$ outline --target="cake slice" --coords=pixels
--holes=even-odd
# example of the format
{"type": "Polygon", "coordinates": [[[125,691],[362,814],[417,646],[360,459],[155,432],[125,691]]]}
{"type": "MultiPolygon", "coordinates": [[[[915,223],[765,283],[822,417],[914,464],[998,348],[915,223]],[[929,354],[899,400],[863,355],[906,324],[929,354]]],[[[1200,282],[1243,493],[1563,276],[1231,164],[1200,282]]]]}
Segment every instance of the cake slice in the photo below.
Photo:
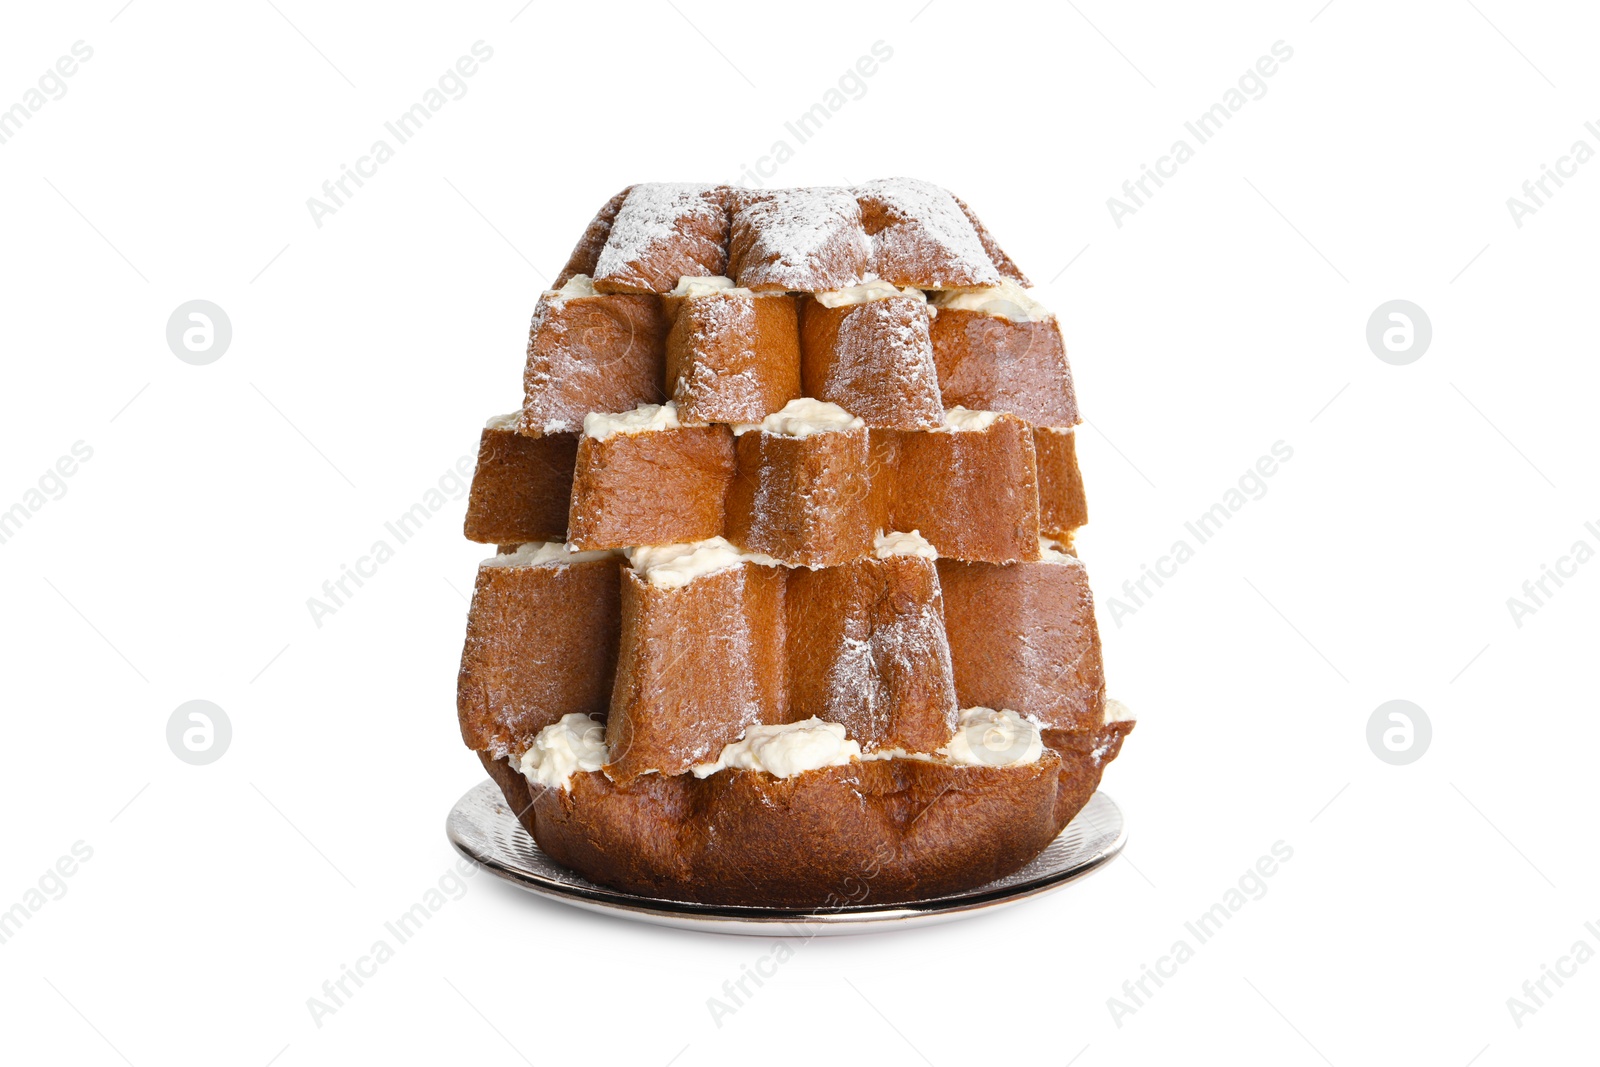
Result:
{"type": "Polygon", "coordinates": [[[1039,494],[1033,432],[1025,422],[1010,414],[953,408],[946,414],[943,427],[933,432],[899,434],[895,459],[895,481],[890,508],[892,527],[901,530],[916,529],[937,548],[940,557],[997,563],[1039,559],[1039,494]]]}
{"type": "Polygon", "coordinates": [[[1076,452],[1076,428],[1039,426],[1034,431],[1040,502],[1040,532],[1043,537],[1063,542],[1069,547],[1077,529],[1087,524],[1088,518],[1086,498],[1076,452]]]}
{"type": "Polygon", "coordinates": [[[580,274],[567,281],[560,289],[542,293],[532,321],[524,378],[525,398],[521,432],[532,435],[579,431],[585,415],[594,411],[624,411],[639,405],[662,402],[666,324],[657,297],[650,295],[608,295],[596,293],[588,277],[580,274]]]}
{"type": "Polygon", "coordinates": [[[869,182],[854,189],[861,211],[864,229],[872,240],[872,270],[877,277],[895,285],[934,289],[995,285],[1002,279],[968,215],[949,192],[928,182],[904,177],[869,182]]]}
{"type": "Polygon", "coordinates": [[[674,288],[680,277],[723,275],[727,264],[728,227],[728,187],[687,183],[643,183],[630,187],[619,206],[596,260],[593,277],[596,291],[603,293],[664,293],[674,288]]]}
{"type": "Polygon", "coordinates": [[[754,290],[784,290],[802,292],[836,290],[858,285],[867,277],[872,246],[863,227],[860,208],[854,195],[848,189],[820,187],[802,189],[736,190],[730,195],[731,211],[727,272],[740,286],[754,290]]]}
{"type": "Polygon", "coordinates": [[[1105,694],[1100,641],[1086,571],[1081,561],[1047,544],[1038,561],[998,565],[942,559],[938,563],[957,697],[961,704],[1013,709],[1050,730],[1094,730],[1104,722],[1105,694]]]}
{"type": "Polygon", "coordinates": [[[479,565],[458,679],[458,716],[464,743],[495,758],[524,753],[541,730],[569,714],[605,716],[610,703],[620,628],[619,595],[621,556],[608,552],[573,552],[561,543],[538,543],[489,558],[479,565]]]}
{"type": "Polygon", "coordinates": [[[979,289],[951,290],[935,294],[930,335],[944,406],[1009,412],[1037,425],[1069,427],[1077,424],[1079,417],[1071,373],[1056,316],[1019,287],[1005,280],[998,285],[979,289]]]}
{"type": "Polygon", "coordinates": [[[568,525],[570,541],[582,550],[697,541],[722,535],[725,499],[734,474],[733,432],[726,425],[684,426],[679,420],[674,404],[647,405],[619,414],[592,413],[584,418],[584,432],[578,443],[568,525]]]}
{"type": "Polygon", "coordinates": [[[820,567],[836,565],[871,553],[875,529],[871,501],[869,430],[862,421],[836,405],[799,398],[758,423],[734,426],[736,471],[726,499],[726,537],[741,548],[775,557],[787,564],[820,567]]]}
{"type": "Polygon", "coordinates": [[[800,360],[797,311],[794,300],[781,291],[759,294],[736,286],[727,277],[685,278],[667,297],[672,325],[665,340],[666,379],[681,419],[690,423],[717,422],[758,422],[800,395],[800,360]]]}
{"type": "Polygon", "coordinates": [[[804,395],[839,405],[875,428],[906,430],[937,428],[942,424],[943,410],[931,341],[929,309],[924,295],[917,289],[899,289],[880,281],[846,289],[817,293],[801,300],[801,378],[804,395]]]}
{"type": "Polygon", "coordinates": [[[471,485],[465,522],[465,536],[474,543],[517,545],[529,542],[565,541],[570,496],[577,449],[577,434],[555,433],[533,438],[517,432],[523,414],[519,411],[490,419],[481,434],[478,458],[471,485]]]}
{"type": "Polygon", "coordinates": [[[608,239],[617,214],[633,186],[629,186],[611,198],[589,223],[555,281],[553,288],[560,289],[575,276],[581,274],[590,278],[594,276],[600,252],[608,239]]]}
{"type": "Polygon", "coordinates": [[[847,735],[869,753],[880,749],[935,753],[950,741],[957,718],[957,698],[946,631],[944,606],[932,547],[916,534],[892,534],[878,539],[874,555],[836,567],[794,570],[790,576],[787,601],[790,714],[795,720],[811,716],[843,725],[847,735]]]}
{"type": "Polygon", "coordinates": [[[720,537],[700,542],[630,550],[632,567],[622,575],[620,652],[606,735],[611,758],[604,771],[612,780],[623,784],[647,772],[673,776],[714,758],[754,723],[783,723],[788,712],[785,685],[785,569],[746,556],[720,537]]]}

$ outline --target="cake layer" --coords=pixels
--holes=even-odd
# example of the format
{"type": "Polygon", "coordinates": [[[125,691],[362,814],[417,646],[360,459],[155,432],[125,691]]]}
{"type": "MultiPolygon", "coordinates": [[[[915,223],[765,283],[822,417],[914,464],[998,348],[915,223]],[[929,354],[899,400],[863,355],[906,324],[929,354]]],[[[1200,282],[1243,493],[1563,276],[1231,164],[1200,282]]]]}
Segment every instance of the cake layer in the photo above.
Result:
{"type": "Polygon", "coordinates": [[[557,281],[558,287],[578,274],[589,275],[600,293],[665,293],[675,287],[680,277],[728,274],[743,288],[811,292],[848,288],[879,277],[900,286],[934,289],[995,285],[1003,278],[1026,285],[1024,277],[966,204],[937,185],[913,179],[895,178],[869,182],[860,186],[759,190],[681,183],[644,183],[628,187],[608,201],[587,228],[557,281]]]}
{"type": "Polygon", "coordinates": [[[602,772],[574,773],[569,790],[530,790],[524,778],[503,761],[484,761],[524,827],[549,857],[599,883],[636,894],[732,905],[822,907],[922,899],[974,889],[1019,869],[1058,836],[1095,792],[1106,765],[1116,757],[1133,723],[1125,721],[1090,730],[1048,732],[1040,759],[1015,766],[962,766],[912,759],[854,761],[781,778],[755,770],[729,769],[707,777],[651,775],[616,784],[602,772]]]}
{"type": "Polygon", "coordinates": [[[1081,561],[1051,549],[1041,561],[999,565],[941,560],[938,564],[957,698],[962,704],[1013,709],[1050,729],[1097,728],[1104,720],[1105,692],[1100,643],[1086,571],[1081,561]]]}
{"type": "Polygon", "coordinates": [[[484,432],[468,510],[467,537],[489,544],[567,538],[586,550],[672,543],[724,536],[742,548],[794,565],[829,566],[869,556],[876,532],[918,529],[945,558],[998,563],[1036,558],[1041,535],[1069,546],[1086,513],[1072,429],[1031,428],[1012,415],[951,409],[934,432],[870,429],[838,406],[802,397],[756,423],[685,425],[675,404],[649,405],[619,414],[587,416],[594,433],[518,436],[507,429],[515,417],[505,415],[484,432]]]}
{"type": "Polygon", "coordinates": [[[1099,640],[1084,568],[1078,560],[1051,549],[1040,561],[999,565],[932,560],[932,546],[912,533],[878,537],[873,557],[825,569],[784,567],[719,540],[630,550],[631,567],[620,575],[617,555],[543,543],[494,557],[480,567],[458,688],[462,732],[469,746],[495,755],[527,753],[540,730],[573,714],[604,720],[609,772],[619,782],[653,771],[672,776],[713,763],[753,725],[775,726],[814,719],[833,725],[863,754],[937,753],[971,749],[1011,717],[1047,730],[1094,728],[1105,720],[1099,640]],[[990,715],[974,740],[955,733],[958,708],[1007,709],[990,715]]]}

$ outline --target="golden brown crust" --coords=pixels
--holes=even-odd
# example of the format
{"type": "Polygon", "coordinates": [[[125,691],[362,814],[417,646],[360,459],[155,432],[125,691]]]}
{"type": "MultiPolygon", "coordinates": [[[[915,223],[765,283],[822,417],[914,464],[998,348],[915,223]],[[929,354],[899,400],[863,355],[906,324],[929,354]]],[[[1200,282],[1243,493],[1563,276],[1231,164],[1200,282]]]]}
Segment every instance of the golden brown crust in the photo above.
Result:
{"type": "MultiPolygon", "coordinates": [[[[843,288],[858,282],[867,269],[870,245],[862,239],[866,234],[862,212],[873,212],[878,233],[889,222],[870,192],[856,203],[854,218],[850,215],[849,204],[853,198],[850,190],[820,190],[835,194],[839,233],[819,259],[828,261],[827,266],[818,268],[812,284],[799,284],[806,279],[797,271],[752,287],[816,291],[843,288]]],[[[723,243],[731,245],[728,275],[741,278],[741,286],[757,279],[764,265],[773,274],[781,242],[766,241],[764,219],[747,214],[738,230],[730,226],[723,243]]],[[[601,249],[605,246],[621,207],[635,186],[629,186],[611,198],[590,223],[552,286],[558,289],[578,273],[594,277],[601,249]]],[[[969,222],[984,251],[1000,275],[1026,287],[1032,285],[967,204],[952,193],[950,197],[969,222]]],[[[771,214],[780,214],[783,202],[812,190],[774,190],[769,192],[729,189],[725,192],[729,209],[737,219],[738,208],[779,201],[779,205],[767,208],[771,214]]],[[[903,272],[909,280],[929,272],[913,265],[903,272]]],[[[660,292],[673,287],[669,283],[662,288],[638,290],[660,292]]],[[[980,284],[976,282],[951,282],[934,285],[980,284]]],[[[913,279],[894,284],[919,284],[913,279]]],[[[879,276],[890,278],[879,269],[879,276]]]]}
{"type": "Polygon", "coordinates": [[[458,713],[463,739],[469,747],[495,754],[526,751],[540,730],[570,713],[605,715],[612,692],[619,632],[619,560],[609,559],[578,563],[540,566],[481,566],[477,576],[458,678],[458,713]]]}
{"type": "Polygon", "coordinates": [[[937,548],[941,557],[998,563],[1039,559],[1039,501],[1036,460],[1031,429],[1021,419],[1003,414],[984,430],[900,434],[891,513],[893,530],[917,530],[937,548]]]}
{"type": "Polygon", "coordinates": [[[945,602],[945,618],[958,700],[962,707],[978,706],[1013,709],[1054,729],[1090,729],[1099,727],[1104,718],[1105,690],[1100,641],[1086,571],[1080,562],[992,564],[939,560],[938,569],[945,602]]]}
{"type": "Polygon", "coordinates": [[[948,744],[957,721],[957,703],[938,574],[931,560],[901,556],[881,560],[869,558],[841,566],[792,572],[788,589],[788,653],[791,721],[814,717],[844,725],[848,736],[869,752],[881,748],[934,753],[948,744]]]}
{"type": "Polygon", "coordinates": [[[584,416],[592,412],[617,412],[664,400],[663,377],[666,324],[657,296],[603,295],[588,297],[564,297],[549,291],[541,296],[532,322],[524,380],[525,400],[521,432],[531,435],[582,430],[584,416]]]}
{"type": "Polygon", "coordinates": [[[1126,739],[1136,725],[1132,719],[1102,724],[1098,727],[1067,730],[1047,730],[1043,732],[1043,740],[1046,747],[1056,752],[1062,761],[1061,788],[1057,795],[1057,817],[1064,826],[1088,801],[1098,787],[1100,775],[1106,765],[1117,758],[1126,739]]]}
{"type": "Polygon", "coordinates": [[[808,292],[843,289],[859,284],[867,270],[871,247],[862,225],[859,206],[849,190],[834,188],[734,190],[730,197],[731,211],[728,272],[739,286],[758,291],[782,290],[808,292]]]}
{"type": "Polygon", "coordinates": [[[1037,425],[1068,427],[1078,424],[1079,417],[1071,374],[1056,318],[1039,321],[1016,321],[975,310],[940,307],[931,322],[930,335],[944,406],[1009,412],[1037,425]]]}
{"type": "Polygon", "coordinates": [[[722,535],[725,498],[734,473],[734,436],[726,425],[711,425],[616,434],[603,438],[583,436],[578,445],[568,527],[569,542],[578,549],[597,549],[696,541],[722,535]]]}
{"type": "Polygon", "coordinates": [[[798,438],[752,430],[735,438],[736,472],[727,496],[726,538],[745,550],[769,555],[786,563],[813,567],[830,566],[871,554],[875,529],[867,503],[873,490],[869,478],[869,437],[866,428],[849,431],[819,432],[798,438]]]}
{"type": "Polygon", "coordinates": [[[1070,544],[1075,531],[1088,523],[1087,503],[1076,453],[1077,432],[1064,432],[1039,426],[1034,433],[1039,482],[1041,535],[1070,544]]]}
{"type": "Polygon", "coordinates": [[[1048,845],[1087,801],[1132,723],[1117,723],[1094,731],[1056,734],[1038,762],[1016,767],[958,767],[913,760],[859,762],[779,779],[763,772],[726,770],[707,777],[649,775],[620,786],[598,772],[576,773],[568,790],[530,790],[532,804],[521,821],[546,855],[599,884],[642,895],[719,904],[820,909],[855,904],[884,904],[971,891],[1021,868],[1048,845]]]}
{"type": "Polygon", "coordinates": [[[1002,277],[1006,278],[1023,287],[1031,287],[1031,283],[1014,262],[1003,250],[995,239],[968,205],[958,197],[952,195],[956,203],[972,225],[984,249],[1002,277]]]}
{"type": "Polygon", "coordinates": [[[900,458],[904,433],[895,430],[869,429],[869,475],[870,489],[867,505],[873,531],[895,531],[895,502],[900,458]]]}
{"type": "Polygon", "coordinates": [[[571,253],[567,262],[551,287],[558,290],[575,276],[581,274],[592,278],[600,251],[609,236],[613,223],[622,204],[634,186],[630,185],[610,199],[590,222],[571,253]]]}
{"type": "Polygon", "coordinates": [[[674,183],[644,183],[630,187],[616,214],[595,264],[594,288],[599,293],[664,293],[677,286],[681,277],[719,276],[726,270],[729,229],[728,204],[729,186],[697,186],[674,183]]]}
{"type": "Polygon", "coordinates": [[[531,541],[565,541],[570,493],[578,444],[576,434],[551,434],[534,438],[507,429],[486,428],[482,432],[478,457],[470,492],[464,527],[466,539],[480,543],[503,543],[515,545],[531,541]]]}
{"type": "Polygon", "coordinates": [[[797,312],[794,300],[786,296],[715,296],[682,298],[666,342],[666,380],[675,398],[680,418],[686,422],[758,422],[800,395],[800,361],[797,312]]]}
{"type": "Polygon", "coordinates": [[[804,395],[839,405],[874,428],[905,430],[930,429],[943,425],[943,411],[930,337],[928,306],[919,299],[901,296],[829,308],[813,298],[802,298],[800,316],[801,379],[804,395]]]}
{"type": "Polygon", "coordinates": [[[629,570],[622,580],[620,649],[605,738],[612,758],[606,772],[619,782],[650,771],[676,776],[698,763],[712,761],[753,722],[782,723],[786,716],[784,591],[786,574],[779,568],[741,563],[729,569],[705,575],[680,588],[658,588],[629,570]]]}
{"type": "Polygon", "coordinates": [[[526,826],[525,820],[531,820],[532,795],[530,783],[519,771],[513,768],[509,757],[496,758],[484,751],[477,751],[477,755],[481,764],[500,790],[518,821],[526,826]]]}
{"type": "Polygon", "coordinates": [[[951,193],[930,183],[902,178],[868,182],[855,189],[865,231],[873,240],[872,270],[876,277],[896,285],[928,289],[963,288],[997,284],[1000,278],[978,233],[951,193]]]}

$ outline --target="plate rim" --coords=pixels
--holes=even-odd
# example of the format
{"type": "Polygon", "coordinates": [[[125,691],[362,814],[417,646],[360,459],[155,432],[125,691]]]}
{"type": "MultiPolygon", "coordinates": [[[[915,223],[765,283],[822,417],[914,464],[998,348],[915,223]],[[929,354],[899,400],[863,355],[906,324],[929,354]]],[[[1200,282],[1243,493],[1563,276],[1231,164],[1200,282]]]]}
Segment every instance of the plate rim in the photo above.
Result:
{"type": "MultiPolygon", "coordinates": [[[[1108,805],[1117,827],[1115,838],[1086,861],[1017,885],[990,888],[992,882],[965,893],[907,902],[847,905],[827,911],[714,904],[638,895],[598,885],[580,886],[550,880],[474,850],[457,833],[456,822],[464,806],[482,792],[525,834],[493,779],[485,778],[460,796],[446,818],[446,837],[459,854],[518,888],[567,905],[602,914],[624,913],[644,921],[663,920],[675,924],[731,925],[763,928],[782,925],[835,926],[902,923],[955,917],[980,909],[1004,907],[1056,890],[1097,871],[1121,854],[1130,834],[1121,807],[1103,790],[1096,789],[1074,820],[1093,804],[1108,805]]],[[[1071,820],[1060,833],[1064,834],[1071,828],[1071,820]]]]}

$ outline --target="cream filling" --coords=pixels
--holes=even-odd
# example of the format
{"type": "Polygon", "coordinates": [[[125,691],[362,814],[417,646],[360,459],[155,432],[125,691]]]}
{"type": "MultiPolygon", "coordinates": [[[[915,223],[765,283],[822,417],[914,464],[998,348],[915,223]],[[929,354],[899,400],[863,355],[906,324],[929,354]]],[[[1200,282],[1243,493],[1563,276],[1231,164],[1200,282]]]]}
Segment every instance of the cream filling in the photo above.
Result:
{"type": "Polygon", "coordinates": [[[951,763],[970,766],[1015,766],[1036,762],[1043,754],[1042,734],[1040,728],[1014,711],[974,707],[963,711],[955,734],[941,753],[951,763]]]}
{"type": "Polygon", "coordinates": [[[1028,291],[1009,280],[1002,280],[997,286],[947,290],[937,293],[931,301],[937,308],[972,311],[1016,322],[1039,322],[1051,320],[1055,315],[1030,295],[1028,291]]]}
{"type": "Polygon", "coordinates": [[[531,542],[519,545],[515,551],[496,555],[482,561],[479,567],[521,567],[579,563],[614,557],[620,554],[614,550],[574,550],[569,545],[559,542],[531,542]]]}
{"type": "Polygon", "coordinates": [[[582,714],[574,713],[541,730],[530,749],[512,763],[530,783],[548,788],[569,789],[571,776],[577,771],[599,771],[609,759],[604,725],[582,714]]]}
{"type": "Polygon", "coordinates": [[[846,738],[844,725],[812,718],[799,722],[772,726],[752,725],[746,729],[739,740],[725,746],[716,761],[697,765],[690,769],[697,778],[704,778],[727,768],[763,771],[780,778],[788,778],[810,770],[843,765],[862,757],[858,742],[846,738]]]}
{"type": "Polygon", "coordinates": [[[1001,412],[972,410],[961,406],[956,406],[945,411],[945,428],[956,432],[983,431],[991,427],[1000,417],[1001,412]]]}
{"type": "Polygon", "coordinates": [[[515,430],[519,428],[523,415],[522,409],[505,414],[492,417],[486,421],[485,428],[492,430],[515,430]]]}
{"type": "Polygon", "coordinates": [[[789,401],[782,409],[767,416],[759,423],[739,423],[732,426],[736,436],[756,430],[776,435],[801,438],[817,433],[859,430],[865,426],[865,422],[836,404],[803,397],[789,401]]]}
{"type": "Polygon", "coordinates": [[[720,295],[744,297],[750,297],[755,295],[750,289],[736,286],[732,279],[724,276],[681,276],[676,287],[664,295],[669,297],[696,298],[720,295]]]}
{"type": "Polygon", "coordinates": [[[696,578],[726,570],[747,562],[767,566],[782,566],[781,562],[764,554],[744,552],[720,536],[700,541],[651,546],[639,546],[623,550],[637,574],[655,587],[668,589],[685,587],[696,578]]]}
{"type": "Polygon", "coordinates": [[[552,302],[558,302],[574,298],[592,297],[597,295],[590,277],[582,274],[576,274],[566,284],[559,289],[546,291],[545,296],[552,302]]]}
{"type": "Polygon", "coordinates": [[[898,532],[878,533],[874,540],[874,556],[880,560],[896,556],[912,556],[930,560],[938,559],[938,553],[934,546],[914,530],[910,532],[898,532]]]}
{"type": "Polygon", "coordinates": [[[786,296],[787,292],[783,290],[771,290],[753,291],[748,288],[737,286],[733,279],[723,276],[680,276],[678,284],[662,296],[681,298],[695,298],[722,295],[740,297],[786,296]]]}
{"type": "Polygon", "coordinates": [[[1136,716],[1126,705],[1117,700],[1108,698],[1105,703],[1105,719],[1106,723],[1126,721],[1136,721],[1136,716]]]}
{"type": "Polygon", "coordinates": [[[844,725],[812,717],[800,722],[777,725],[751,725],[738,740],[725,746],[715,761],[694,765],[690,771],[701,780],[727,768],[762,771],[784,779],[809,771],[861,761],[909,759],[960,766],[1016,767],[1038,761],[1044,752],[1040,727],[1014,711],[976,707],[962,710],[957,728],[949,743],[935,753],[911,753],[898,749],[884,749],[863,755],[859,743],[847,737],[844,725]]]}
{"type": "Polygon", "coordinates": [[[829,308],[857,305],[890,298],[905,297],[925,303],[927,298],[923,291],[911,287],[899,288],[886,281],[874,280],[861,285],[839,290],[815,292],[812,297],[823,306],[829,308]]]}
{"type": "Polygon", "coordinates": [[[1043,754],[1042,732],[1037,724],[1008,709],[998,710],[982,707],[974,707],[960,711],[960,719],[951,741],[934,753],[911,753],[901,749],[880,749],[864,756],[862,760],[911,759],[960,766],[1017,766],[1036,762],[1043,754]]]}
{"type": "Polygon", "coordinates": [[[1058,541],[1041,536],[1039,540],[1040,558],[1039,562],[1058,565],[1081,562],[1074,556],[1058,541]]]}
{"type": "Polygon", "coordinates": [[[661,405],[642,405],[630,411],[618,413],[590,413],[584,416],[583,431],[586,436],[600,441],[619,433],[631,434],[681,428],[675,403],[670,401],[661,405]]]}

